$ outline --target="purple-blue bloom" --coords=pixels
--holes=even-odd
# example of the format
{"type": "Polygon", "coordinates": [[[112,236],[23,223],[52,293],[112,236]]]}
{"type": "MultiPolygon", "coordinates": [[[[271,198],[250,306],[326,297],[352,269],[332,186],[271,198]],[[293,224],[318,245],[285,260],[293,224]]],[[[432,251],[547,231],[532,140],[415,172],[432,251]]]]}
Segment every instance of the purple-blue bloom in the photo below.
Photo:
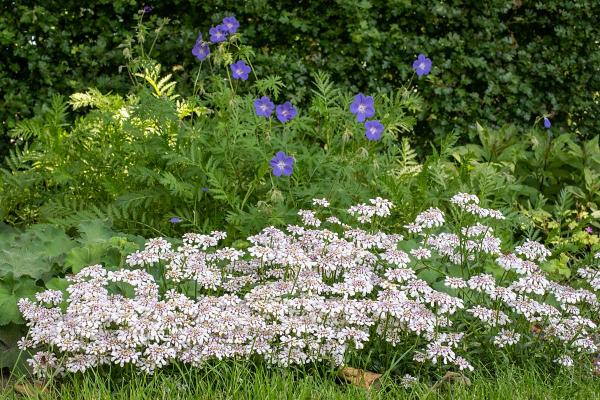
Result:
{"type": "Polygon", "coordinates": [[[426,75],[430,72],[432,65],[432,61],[424,55],[423,54],[419,54],[417,59],[413,62],[413,68],[416,72],[416,73],[419,77],[425,75],[426,75]]]}
{"type": "Polygon", "coordinates": [[[143,9],[143,12],[146,14],[151,12],[152,11],[152,7],[149,5],[145,5],[143,9]]]}
{"type": "Polygon", "coordinates": [[[551,124],[550,120],[546,117],[544,117],[543,120],[544,126],[546,129],[550,129],[551,128],[551,124]]]}
{"type": "Polygon", "coordinates": [[[180,223],[182,220],[181,218],[177,217],[171,217],[169,221],[174,224],[180,223]]]}
{"type": "Polygon", "coordinates": [[[276,114],[279,121],[283,123],[287,122],[294,118],[297,114],[297,112],[296,108],[292,105],[290,101],[286,101],[286,102],[276,107],[276,114]]]}
{"type": "Polygon", "coordinates": [[[370,120],[365,123],[365,135],[367,139],[372,141],[376,141],[380,139],[384,128],[383,124],[380,121],[376,120],[370,120]]]}
{"type": "Polygon", "coordinates": [[[200,33],[194,46],[191,53],[201,61],[203,61],[207,58],[210,53],[210,49],[208,43],[204,42],[202,39],[202,34],[200,33]]]}
{"type": "Polygon", "coordinates": [[[208,192],[209,190],[210,189],[206,187],[202,187],[201,190],[203,192],[208,192]]]}
{"type": "Polygon", "coordinates": [[[270,160],[270,164],[272,168],[272,172],[274,176],[278,177],[282,175],[289,176],[292,174],[293,170],[294,161],[293,157],[287,155],[285,152],[280,151],[270,160]]]}
{"type": "Polygon", "coordinates": [[[247,80],[248,76],[249,72],[250,74],[251,69],[246,63],[240,60],[230,66],[231,72],[232,70],[232,75],[233,79],[242,79],[243,81],[247,80]]]}
{"type": "Polygon", "coordinates": [[[365,119],[373,117],[375,113],[374,105],[374,101],[373,97],[369,96],[360,93],[355,96],[353,101],[350,106],[350,111],[357,116],[356,117],[359,122],[364,122],[365,119]]]}
{"type": "Polygon", "coordinates": [[[275,105],[268,96],[263,96],[259,99],[254,100],[254,104],[256,115],[268,118],[272,115],[275,105]]]}
{"type": "Polygon", "coordinates": [[[217,43],[225,41],[227,37],[227,30],[225,26],[221,24],[215,27],[209,29],[210,39],[211,43],[217,43]]]}
{"type": "Polygon", "coordinates": [[[230,17],[226,17],[222,20],[223,24],[222,24],[226,29],[229,34],[233,34],[236,33],[240,25],[236,18],[233,16],[228,16],[230,17]]]}

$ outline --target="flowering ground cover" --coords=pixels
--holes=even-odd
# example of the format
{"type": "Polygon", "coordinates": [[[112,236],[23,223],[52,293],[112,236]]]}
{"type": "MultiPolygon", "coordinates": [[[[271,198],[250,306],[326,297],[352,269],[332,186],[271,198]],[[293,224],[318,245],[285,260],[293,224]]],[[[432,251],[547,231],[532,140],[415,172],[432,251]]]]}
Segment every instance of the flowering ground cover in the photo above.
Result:
{"type": "Polygon", "coordinates": [[[241,379],[252,383],[273,379],[272,387],[239,389],[256,397],[310,397],[313,390],[322,390],[325,397],[350,396],[503,396],[516,373],[524,397],[539,381],[564,393],[563,379],[581,386],[576,391],[589,394],[600,371],[599,330],[600,251],[595,200],[600,161],[598,138],[581,143],[564,134],[555,138],[551,115],[539,115],[526,144],[508,129],[493,134],[477,124],[480,144],[456,145],[457,136],[449,135],[420,161],[408,138],[423,100],[410,84],[431,74],[434,63],[424,54],[414,55],[412,79],[394,94],[347,93],[321,74],[316,74],[311,105],[296,105],[279,76],[257,77],[251,48],[242,44],[239,21],[232,15],[197,37],[188,55],[199,62],[192,96],[183,99],[175,90],[176,81],[145,53],[143,19],[148,7],[139,17],[139,57],[130,43],[128,71],[135,87],[130,96],[104,95],[93,89],[70,97],[73,109],[93,108],[67,129],[65,104],[57,98],[51,110],[15,129],[15,138],[35,140],[12,153],[1,176],[4,212],[11,224],[46,223],[2,230],[4,260],[0,261],[0,346],[7,350],[0,358],[0,366],[11,366],[12,378],[26,372],[42,383],[17,388],[51,397],[88,396],[76,390],[125,394],[141,384],[146,395],[158,389],[189,396],[201,389],[227,399],[241,379]],[[553,208],[546,207],[545,189],[558,187],[553,208]],[[337,386],[341,381],[368,388],[366,392],[337,386]],[[223,377],[207,386],[202,381],[212,374],[223,377]],[[534,164],[541,168],[537,175],[522,173],[534,164]],[[498,377],[500,384],[492,389],[489,383],[498,377]],[[25,182],[26,191],[11,190],[25,182]]]}
{"type": "MultiPolygon", "coordinates": [[[[409,239],[373,229],[376,219],[390,216],[394,204],[380,197],[349,208],[347,213],[372,229],[351,226],[332,213],[327,199],[313,199],[317,210],[299,210],[302,225],[289,225],[284,231],[270,226],[247,240],[252,244],[246,251],[218,245],[226,233],[185,234],[181,245],[175,248],[165,238],[150,239],[143,249],[127,256],[128,269],[111,269],[100,265],[88,266],[69,279],[66,299],[62,291],[49,290],[36,294],[36,301],[21,299],[19,306],[30,329],[19,345],[23,350],[40,349],[28,361],[35,374],[48,377],[84,371],[104,365],[133,368],[150,374],[163,367],[180,363],[200,367],[213,360],[258,358],[269,364],[282,367],[319,363],[337,367],[356,363],[397,376],[408,386],[436,371],[474,371],[474,364],[501,358],[512,360],[532,357],[562,367],[596,371],[598,302],[595,292],[600,288],[600,276],[594,266],[578,270],[583,287],[566,286],[550,279],[537,265],[551,255],[544,245],[529,240],[511,251],[502,248],[501,239],[494,235],[505,215],[496,210],[480,207],[478,197],[460,192],[449,200],[453,204],[451,230],[445,229],[446,217],[439,209],[431,208],[417,215],[415,221],[405,226],[409,239]]],[[[600,253],[588,261],[597,266],[600,253]]]]}

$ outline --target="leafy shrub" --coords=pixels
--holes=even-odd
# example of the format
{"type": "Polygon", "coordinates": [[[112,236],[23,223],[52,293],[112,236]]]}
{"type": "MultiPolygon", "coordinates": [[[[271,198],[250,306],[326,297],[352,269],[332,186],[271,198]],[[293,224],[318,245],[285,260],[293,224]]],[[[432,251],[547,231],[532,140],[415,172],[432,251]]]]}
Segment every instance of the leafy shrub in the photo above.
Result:
{"type": "Polygon", "coordinates": [[[148,373],[177,361],[199,367],[214,359],[259,357],[272,364],[284,366],[313,363],[351,364],[400,376],[417,371],[420,377],[449,370],[472,371],[474,366],[491,365],[498,357],[519,363],[534,358],[541,364],[592,369],[591,356],[599,350],[597,332],[600,283],[597,254],[585,260],[593,265],[577,271],[584,280],[569,287],[549,279],[539,265],[551,254],[542,244],[528,240],[513,248],[504,247],[497,233],[502,230],[503,213],[481,206],[478,197],[461,192],[450,199],[450,214],[433,207],[417,215],[414,222],[405,226],[409,237],[378,231],[379,218],[392,215],[393,203],[380,198],[350,207],[346,215],[337,212],[325,198],[312,200],[318,209],[298,211],[303,226],[289,225],[285,231],[269,226],[247,240],[252,244],[246,251],[217,245],[227,234],[217,231],[207,235],[187,233],[177,248],[162,238],[150,239],[143,250],[129,255],[126,262],[132,268],[109,271],[99,265],[89,266],[70,279],[71,285],[64,291],[49,290],[36,295],[37,301],[23,299],[18,305],[32,327],[20,346],[39,350],[29,361],[35,373],[47,376],[77,372],[104,365],[132,366],[148,373]],[[358,219],[360,228],[349,223],[348,213],[358,219]]]}
{"type": "MultiPolygon", "coordinates": [[[[496,129],[484,128],[477,124],[477,135],[473,143],[456,147],[452,151],[452,158],[458,163],[475,171],[484,168],[493,167],[494,173],[509,175],[513,181],[512,189],[499,189],[504,196],[511,192],[510,201],[513,207],[520,210],[523,216],[530,220],[541,238],[563,256],[576,257],[591,250],[597,242],[597,236],[591,234],[600,227],[597,220],[600,215],[598,209],[600,202],[598,181],[600,181],[600,150],[597,136],[589,140],[578,140],[567,134],[555,134],[552,129],[542,132],[538,129],[522,130],[512,125],[496,129]]],[[[564,266],[566,258],[562,260],[563,273],[570,274],[569,269],[564,266]]]]}
{"type": "Polygon", "coordinates": [[[227,224],[232,232],[246,233],[268,224],[282,224],[290,219],[290,209],[306,206],[312,197],[326,194],[331,198],[346,204],[368,197],[375,189],[379,175],[391,169],[400,153],[411,151],[408,142],[398,145],[399,135],[410,132],[416,121],[414,116],[422,107],[420,98],[407,88],[375,97],[378,120],[386,127],[381,140],[369,141],[365,136],[365,125],[357,122],[348,109],[352,96],[338,87],[322,72],[315,75],[311,98],[306,107],[297,107],[298,115],[286,122],[257,115],[253,101],[264,95],[281,105],[288,101],[286,83],[277,76],[258,77],[253,73],[248,81],[228,79],[234,60],[244,60],[251,65],[253,50],[239,43],[240,34],[212,49],[209,61],[199,64],[194,81],[194,95],[186,98],[177,94],[171,74],[163,75],[160,66],[147,57],[132,54],[128,71],[141,82],[128,97],[113,94],[105,95],[94,89],[72,95],[69,104],[75,109],[90,110],[72,124],[67,122],[66,105],[59,97],[54,98],[52,106],[36,117],[19,124],[10,134],[23,146],[12,151],[2,176],[0,195],[4,218],[14,224],[44,221],[68,228],[88,219],[110,219],[118,230],[149,235],[159,233],[174,234],[182,229],[217,229],[227,224]],[[268,162],[280,150],[295,157],[294,173],[290,178],[273,176],[268,162]]]}
{"type": "MultiPolygon", "coordinates": [[[[144,30],[151,31],[167,17],[173,21],[162,29],[162,36],[151,53],[161,64],[173,66],[179,82],[192,82],[195,65],[190,57],[182,57],[181,50],[192,46],[197,30],[205,31],[225,15],[236,14],[246,29],[247,43],[258,49],[256,66],[261,76],[280,74],[288,85],[295,104],[310,94],[310,80],[316,71],[325,71],[336,81],[355,91],[393,91],[399,80],[405,80],[411,75],[410,62],[422,51],[433,60],[433,72],[427,83],[417,85],[430,106],[417,133],[430,139],[432,132],[447,133],[456,127],[463,129],[475,121],[500,125],[507,122],[529,127],[539,114],[551,114],[557,123],[587,135],[597,132],[599,77],[597,67],[600,55],[596,40],[599,35],[596,18],[600,5],[594,0],[529,2],[503,1],[464,4],[434,1],[414,2],[408,1],[350,0],[298,2],[257,0],[243,4],[224,1],[170,0],[155,3],[143,19],[150,24],[144,30]]],[[[0,71],[0,81],[3,91],[0,107],[4,130],[13,127],[15,122],[28,117],[54,94],[81,91],[90,86],[104,92],[117,91],[123,94],[128,91],[128,75],[114,73],[126,60],[118,45],[131,39],[129,31],[141,4],[131,0],[99,1],[82,8],[80,2],[48,0],[42,4],[8,3],[1,6],[0,41],[4,49],[5,68],[0,71]]],[[[185,94],[192,92],[192,84],[181,87],[185,94]]]]}
{"type": "Polygon", "coordinates": [[[0,231],[0,299],[0,368],[13,366],[18,354],[16,343],[25,330],[24,323],[16,304],[20,298],[32,298],[36,293],[46,289],[63,289],[68,285],[64,275],[76,273],[91,263],[102,263],[108,265],[123,266],[124,256],[137,249],[143,243],[143,239],[129,235],[113,232],[102,221],[87,221],[79,224],[76,230],[69,235],[63,230],[55,226],[46,224],[34,225],[23,231],[14,229],[4,225],[0,231]]]}
{"type": "Polygon", "coordinates": [[[455,148],[453,155],[459,162],[467,162],[472,164],[483,163],[497,165],[519,178],[523,186],[522,193],[523,198],[531,202],[544,202],[544,198],[556,200],[559,196],[562,190],[566,190],[584,204],[599,203],[600,159],[600,149],[597,135],[588,140],[578,140],[568,134],[555,134],[552,129],[543,132],[538,129],[522,130],[511,124],[498,129],[490,129],[477,125],[477,135],[474,142],[455,148]]]}

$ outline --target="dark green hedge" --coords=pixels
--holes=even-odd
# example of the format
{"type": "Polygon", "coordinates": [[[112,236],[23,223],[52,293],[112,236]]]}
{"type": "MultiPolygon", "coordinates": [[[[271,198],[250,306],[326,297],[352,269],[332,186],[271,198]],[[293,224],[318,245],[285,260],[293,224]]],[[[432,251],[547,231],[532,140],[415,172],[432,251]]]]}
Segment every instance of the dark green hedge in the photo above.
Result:
{"type": "MultiPolygon", "coordinates": [[[[181,65],[176,76],[183,91],[197,63],[189,53],[198,31],[205,32],[225,15],[235,14],[240,21],[245,42],[254,46],[258,54],[254,64],[261,73],[271,72],[281,75],[288,84],[289,97],[300,101],[307,91],[311,70],[320,69],[329,71],[336,82],[371,93],[404,84],[412,74],[411,64],[417,53],[424,53],[433,60],[432,74],[416,84],[428,102],[429,107],[417,131],[428,137],[455,129],[463,129],[476,121],[494,124],[507,122],[530,126],[540,114],[550,114],[555,127],[571,128],[588,137],[598,132],[600,77],[600,0],[490,1],[330,0],[237,1],[175,0],[154,0],[149,20],[166,17],[172,20],[153,53],[165,66],[181,65]]],[[[29,116],[55,92],[67,94],[92,85],[106,91],[125,91],[129,80],[124,68],[119,74],[119,68],[125,61],[118,45],[134,31],[136,14],[145,4],[128,0],[101,0],[92,2],[47,0],[43,1],[4,1],[0,7],[0,47],[2,54],[0,73],[0,117],[5,131],[17,120],[29,116]]]]}

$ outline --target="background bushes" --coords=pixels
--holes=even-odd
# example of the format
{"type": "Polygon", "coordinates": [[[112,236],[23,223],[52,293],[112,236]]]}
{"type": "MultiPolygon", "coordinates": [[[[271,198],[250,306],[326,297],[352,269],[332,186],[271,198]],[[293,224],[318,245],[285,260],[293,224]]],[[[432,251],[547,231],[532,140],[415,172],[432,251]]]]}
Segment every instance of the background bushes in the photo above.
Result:
{"type": "MultiPolygon", "coordinates": [[[[160,17],[172,19],[151,55],[164,65],[173,66],[178,82],[189,82],[178,89],[184,93],[192,89],[188,75],[196,64],[190,52],[197,32],[205,32],[226,14],[235,14],[242,24],[246,43],[257,50],[257,71],[260,75],[279,74],[287,84],[288,97],[298,102],[306,98],[312,72],[318,69],[328,71],[334,81],[357,91],[389,91],[412,76],[411,62],[417,53],[426,53],[433,61],[433,70],[426,84],[416,84],[429,104],[415,130],[418,137],[427,138],[457,129],[462,132],[475,121],[495,125],[507,122],[525,126],[532,125],[541,114],[550,114],[554,124],[590,137],[596,133],[599,124],[593,116],[599,114],[600,68],[600,30],[596,19],[600,12],[600,3],[594,0],[532,2],[528,1],[453,1],[449,2],[396,0],[276,1],[256,0],[243,2],[186,0],[163,0],[150,3],[153,12],[143,17],[157,24],[160,17]]],[[[104,91],[126,92],[129,79],[124,65],[126,60],[119,45],[126,41],[135,23],[135,15],[145,4],[130,0],[98,1],[81,6],[80,2],[68,0],[39,2],[30,1],[5,2],[0,11],[0,46],[3,62],[0,72],[0,115],[3,133],[17,121],[29,116],[55,93],[69,94],[91,86],[104,91]]]]}

